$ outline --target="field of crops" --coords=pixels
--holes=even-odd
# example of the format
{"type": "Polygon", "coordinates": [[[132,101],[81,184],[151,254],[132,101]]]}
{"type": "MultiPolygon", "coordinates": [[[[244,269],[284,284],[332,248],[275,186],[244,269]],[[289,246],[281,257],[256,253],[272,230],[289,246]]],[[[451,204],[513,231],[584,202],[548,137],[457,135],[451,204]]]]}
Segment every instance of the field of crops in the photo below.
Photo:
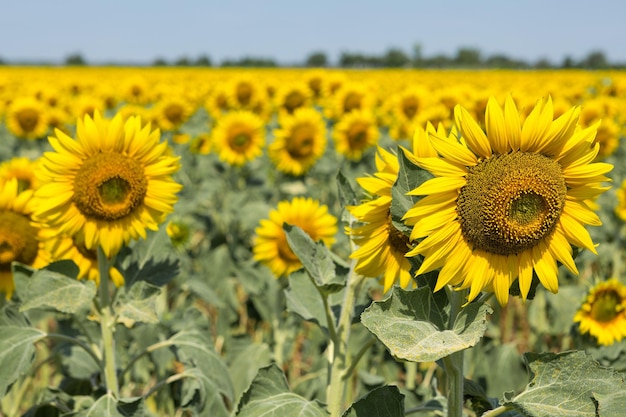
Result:
{"type": "Polygon", "coordinates": [[[626,73],[577,71],[455,71],[398,70],[0,67],[0,417],[115,416],[349,416],[621,416],[626,405],[626,286],[624,238],[626,231],[626,73]]]}

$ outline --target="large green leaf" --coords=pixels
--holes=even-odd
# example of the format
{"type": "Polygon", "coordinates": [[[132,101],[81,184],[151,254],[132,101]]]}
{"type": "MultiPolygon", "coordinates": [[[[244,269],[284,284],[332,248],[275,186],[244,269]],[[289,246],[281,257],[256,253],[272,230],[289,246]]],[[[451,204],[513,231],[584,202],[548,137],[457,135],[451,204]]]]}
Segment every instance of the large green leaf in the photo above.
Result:
{"type": "Polygon", "coordinates": [[[175,334],[169,340],[180,361],[184,363],[186,367],[185,373],[193,372],[194,378],[183,379],[183,406],[192,407],[198,410],[206,410],[209,402],[214,413],[227,413],[223,398],[230,403],[234,403],[234,392],[226,364],[214,349],[211,341],[207,334],[198,330],[185,330],[175,334]],[[215,398],[220,398],[219,402],[215,402],[215,398]],[[197,372],[192,370],[197,368],[197,372]]]}
{"type": "Polygon", "coordinates": [[[235,398],[239,398],[257,374],[259,369],[271,363],[271,354],[268,344],[263,344],[253,343],[248,345],[234,358],[230,364],[229,369],[230,375],[234,385],[235,398]]]}
{"type": "Polygon", "coordinates": [[[78,413],[78,417],[144,417],[146,413],[144,402],[142,398],[123,399],[117,400],[110,394],[106,394],[101,397],[87,410],[82,411],[78,413]]]}
{"type": "Polygon", "coordinates": [[[361,315],[361,321],[387,348],[394,357],[415,362],[427,362],[437,360],[474,345],[482,338],[487,326],[486,317],[492,310],[488,305],[475,303],[470,304],[463,308],[457,317],[451,329],[447,329],[448,314],[439,308],[435,302],[429,288],[423,287],[416,290],[406,291],[396,286],[391,296],[385,300],[372,303],[361,315]]]}
{"type": "Polygon", "coordinates": [[[305,272],[295,272],[289,276],[289,287],[285,290],[285,294],[288,310],[295,313],[305,320],[313,322],[317,324],[324,329],[328,329],[327,318],[322,296],[305,272]]]}
{"type": "Polygon", "coordinates": [[[17,284],[16,290],[22,303],[20,310],[24,311],[36,308],[52,308],[58,311],[72,314],[89,309],[96,294],[96,287],[94,281],[80,281],[65,274],[72,273],[71,267],[63,268],[69,265],[67,261],[60,265],[52,264],[42,270],[31,271],[21,268],[14,268],[14,277],[17,284]]]}
{"type": "Polygon", "coordinates": [[[236,416],[241,417],[278,416],[303,417],[326,417],[330,414],[317,402],[308,401],[304,398],[289,391],[288,385],[284,375],[277,365],[271,363],[271,365],[261,368],[248,389],[243,395],[238,405],[236,416]]]}
{"type": "Polygon", "coordinates": [[[343,417],[404,417],[404,397],[395,386],[384,386],[375,389],[366,394],[365,396],[354,403],[343,415],[343,417]]]}
{"type": "Polygon", "coordinates": [[[325,246],[323,242],[314,242],[312,238],[299,227],[285,224],[284,228],[289,246],[302,263],[306,271],[310,274],[317,286],[329,293],[339,291],[345,284],[345,277],[337,276],[335,269],[335,264],[329,249],[325,246]]]}
{"type": "Polygon", "coordinates": [[[358,199],[353,187],[349,180],[342,171],[339,171],[337,175],[337,179],[338,195],[342,210],[341,217],[342,221],[349,223],[350,219],[350,214],[345,208],[348,206],[353,206],[358,204],[358,199]]]}
{"type": "Polygon", "coordinates": [[[581,351],[570,351],[561,353],[529,353],[525,355],[532,375],[532,379],[523,392],[514,397],[510,394],[505,394],[504,404],[514,408],[529,416],[540,417],[566,416],[571,417],[587,417],[622,416],[624,408],[626,387],[624,375],[600,366],[591,356],[581,351]]]}
{"type": "Polygon", "coordinates": [[[116,300],[116,308],[117,320],[128,327],[132,327],[136,322],[151,323],[158,323],[159,321],[156,312],[156,302],[157,298],[160,293],[160,288],[143,281],[140,281],[118,296],[116,300]]]}
{"type": "Polygon", "coordinates": [[[28,327],[8,326],[0,326],[0,395],[5,395],[9,388],[19,377],[30,369],[35,358],[34,356],[35,352],[34,343],[44,338],[47,334],[40,330],[28,327]]]}

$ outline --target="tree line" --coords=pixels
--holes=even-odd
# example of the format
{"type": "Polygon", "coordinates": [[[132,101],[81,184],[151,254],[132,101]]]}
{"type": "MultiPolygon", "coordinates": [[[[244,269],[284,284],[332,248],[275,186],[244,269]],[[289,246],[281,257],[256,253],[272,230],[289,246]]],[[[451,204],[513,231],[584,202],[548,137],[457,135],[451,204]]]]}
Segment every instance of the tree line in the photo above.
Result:
{"type": "MultiPolygon", "coordinates": [[[[602,50],[593,50],[581,59],[577,60],[570,56],[566,56],[559,62],[553,62],[543,57],[533,62],[512,58],[505,54],[484,55],[479,49],[470,47],[460,47],[454,55],[439,54],[424,56],[421,46],[417,43],[410,54],[399,48],[390,48],[380,55],[355,52],[342,52],[336,62],[332,62],[324,51],[313,51],[301,62],[282,64],[271,58],[247,56],[237,59],[228,59],[218,63],[205,54],[192,58],[185,56],[169,61],[163,58],[157,58],[147,66],[212,67],[247,67],[264,68],[287,67],[326,68],[407,68],[441,69],[446,68],[485,69],[589,69],[597,70],[610,69],[626,69],[626,63],[610,62],[602,50]]],[[[90,65],[80,53],[72,53],[64,59],[63,64],[69,66],[81,66],[90,65]]],[[[0,59],[0,65],[55,65],[47,62],[9,62],[0,59]]],[[[105,64],[115,66],[138,65],[134,63],[113,62],[105,64]]]]}

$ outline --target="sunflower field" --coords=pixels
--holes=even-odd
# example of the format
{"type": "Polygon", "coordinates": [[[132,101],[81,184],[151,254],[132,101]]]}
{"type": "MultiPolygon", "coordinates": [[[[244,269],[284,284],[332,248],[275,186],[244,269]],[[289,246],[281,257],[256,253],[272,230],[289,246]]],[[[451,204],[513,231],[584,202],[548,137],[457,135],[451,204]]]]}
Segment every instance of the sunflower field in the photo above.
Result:
{"type": "Polygon", "coordinates": [[[626,408],[626,284],[624,239],[626,235],[626,73],[567,70],[526,71],[13,67],[0,69],[0,417],[274,416],[341,417],[460,416],[623,416],[626,408]]]}

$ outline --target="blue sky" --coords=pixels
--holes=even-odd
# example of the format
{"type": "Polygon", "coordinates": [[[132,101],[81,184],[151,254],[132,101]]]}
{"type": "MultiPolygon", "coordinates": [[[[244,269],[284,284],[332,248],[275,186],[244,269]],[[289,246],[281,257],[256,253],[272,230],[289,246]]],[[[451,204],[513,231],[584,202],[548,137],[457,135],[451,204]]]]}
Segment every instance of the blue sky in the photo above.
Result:
{"type": "Polygon", "coordinates": [[[71,53],[80,53],[91,63],[118,61],[150,64],[157,56],[170,61],[186,56],[193,59],[206,53],[215,63],[244,56],[273,58],[284,64],[301,62],[313,51],[324,51],[333,62],[342,51],[381,54],[393,46],[410,53],[416,43],[420,43],[425,57],[441,53],[453,56],[460,46],[480,48],[484,56],[499,53],[533,62],[543,57],[559,64],[566,55],[579,60],[593,50],[603,50],[611,62],[626,62],[626,2],[619,0],[530,0],[526,1],[488,0],[412,0],[321,0],[313,1],[281,0],[189,1],[133,0],[6,0],[0,7],[0,58],[7,60],[45,60],[58,62],[71,53]]]}

